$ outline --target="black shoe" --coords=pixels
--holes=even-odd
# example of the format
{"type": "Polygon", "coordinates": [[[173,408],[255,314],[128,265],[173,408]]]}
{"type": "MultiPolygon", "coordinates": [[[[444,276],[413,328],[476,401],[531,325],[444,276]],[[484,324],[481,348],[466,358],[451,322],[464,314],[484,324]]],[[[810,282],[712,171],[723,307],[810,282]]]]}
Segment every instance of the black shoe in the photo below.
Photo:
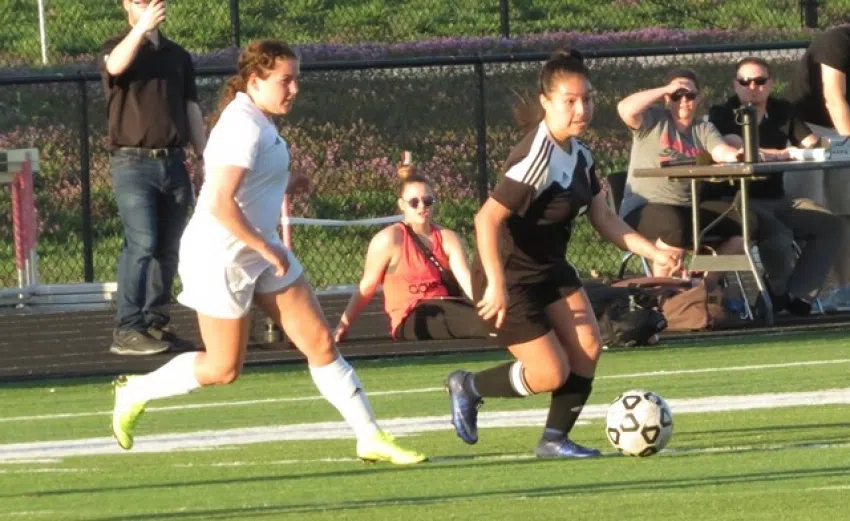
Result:
{"type": "Polygon", "coordinates": [[[786,308],[790,313],[796,316],[802,317],[806,317],[810,315],[812,311],[812,304],[798,297],[792,297],[786,308]]]}
{"type": "Polygon", "coordinates": [[[175,350],[180,351],[191,351],[196,349],[194,343],[177,335],[175,331],[167,325],[166,326],[150,325],[146,332],[152,338],[168,344],[175,350]]]}
{"type": "MultiPolygon", "coordinates": [[[[770,298],[772,306],[772,311],[774,316],[778,314],[782,311],[788,309],[791,299],[788,293],[776,295],[768,289],[768,294],[770,298]]],[[[766,316],[765,303],[762,295],[760,292],[753,307],[753,314],[759,318],[765,318],[766,316]]]]}
{"type": "Polygon", "coordinates": [[[119,330],[113,331],[113,342],[110,348],[110,352],[120,355],[141,356],[158,354],[166,352],[171,348],[170,344],[157,339],[148,334],[147,332],[134,330],[119,330]]]}

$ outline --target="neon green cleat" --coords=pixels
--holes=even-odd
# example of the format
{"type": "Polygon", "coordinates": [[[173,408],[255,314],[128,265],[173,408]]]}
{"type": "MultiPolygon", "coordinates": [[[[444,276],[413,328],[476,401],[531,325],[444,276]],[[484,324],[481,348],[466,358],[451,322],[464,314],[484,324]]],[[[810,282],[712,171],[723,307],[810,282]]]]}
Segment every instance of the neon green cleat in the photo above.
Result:
{"type": "Polygon", "coordinates": [[[112,427],[113,435],[121,448],[129,451],[133,446],[134,441],[133,436],[133,431],[138,420],[144,412],[147,402],[130,402],[126,395],[126,386],[129,380],[134,377],[122,375],[112,381],[113,391],[115,399],[112,421],[112,427]]]}
{"type": "Polygon", "coordinates": [[[409,465],[423,462],[429,459],[423,454],[402,448],[397,445],[393,436],[383,431],[379,431],[369,438],[358,440],[357,445],[357,456],[362,460],[366,462],[372,462],[383,461],[398,465],[409,465]]]}

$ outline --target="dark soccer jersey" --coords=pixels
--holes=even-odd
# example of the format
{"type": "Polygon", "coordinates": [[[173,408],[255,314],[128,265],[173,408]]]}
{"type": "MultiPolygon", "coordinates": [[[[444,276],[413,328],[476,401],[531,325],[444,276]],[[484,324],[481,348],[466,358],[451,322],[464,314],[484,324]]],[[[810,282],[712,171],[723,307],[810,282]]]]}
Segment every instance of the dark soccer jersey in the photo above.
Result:
{"type": "Polygon", "coordinates": [[[511,152],[506,164],[506,174],[495,187],[492,197],[513,212],[500,236],[500,247],[508,282],[537,282],[545,280],[560,268],[567,265],[566,254],[574,219],[587,211],[592,198],[601,191],[592,156],[585,144],[575,138],[571,139],[569,154],[551,138],[545,123],[541,122],[538,127],[527,135],[511,152]]]}
{"type": "MultiPolygon", "coordinates": [[[[826,31],[812,41],[801,60],[797,65],[787,95],[798,115],[804,121],[827,127],[834,127],[833,122],[825,106],[822,83],[821,64],[825,65],[850,75],[850,27],[840,26],[826,31]]],[[[846,91],[846,98],[850,103],[850,87],[846,91]]]]}

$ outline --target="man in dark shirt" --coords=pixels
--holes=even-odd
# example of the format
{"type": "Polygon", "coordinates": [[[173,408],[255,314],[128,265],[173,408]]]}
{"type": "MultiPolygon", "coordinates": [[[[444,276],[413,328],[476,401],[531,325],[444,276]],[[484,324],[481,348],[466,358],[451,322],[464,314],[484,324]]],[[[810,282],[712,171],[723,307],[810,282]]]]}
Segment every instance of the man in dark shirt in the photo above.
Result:
{"type": "MultiPolygon", "coordinates": [[[[824,281],[842,240],[841,222],[839,218],[810,199],[786,197],[782,175],[775,175],[749,183],[750,202],[759,219],[760,233],[758,244],[761,261],[765,268],[776,311],[786,308],[794,314],[808,315],[811,310],[811,303],[824,281]],[[799,261],[794,262],[793,243],[795,239],[803,243],[799,261]]],[[[733,86],[735,94],[723,104],[710,107],[709,119],[732,146],[743,147],[742,130],[736,110],[746,103],[756,107],[760,150],[782,155],[789,142],[794,146],[808,148],[817,144],[819,139],[806,124],[794,117],[790,102],[770,96],[774,83],[770,66],[760,58],[749,57],[738,61],[733,86]]],[[[733,197],[738,187],[726,184],[707,184],[703,197],[714,198],[733,197]]]]}
{"type": "MultiPolygon", "coordinates": [[[[821,137],[842,140],[850,135],[850,85],[846,79],[850,71],[850,26],[840,26],[826,31],[814,38],[797,66],[789,88],[788,96],[797,114],[821,137]]],[[[832,169],[786,174],[786,189],[792,194],[809,198],[823,205],[837,215],[841,216],[845,227],[845,238],[833,269],[835,276],[836,287],[825,300],[825,306],[844,309],[850,307],[850,217],[850,169],[832,169]]]]}
{"type": "Polygon", "coordinates": [[[123,0],[130,28],[103,44],[102,78],[107,100],[110,165],[113,187],[124,231],[124,244],[119,261],[116,323],[111,351],[123,355],[143,355],[164,352],[175,346],[186,348],[186,343],[169,330],[167,308],[177,267],[179,242],[193,199],[193,189],[185,164],[185,147],[191,142],[199,159],[205,146],[205,134],[202,116],[198,105],[194,69],[190,55],[180,46],[164,37],[158,28],[166,17],[166,2],[162,0],[123,0]]]}

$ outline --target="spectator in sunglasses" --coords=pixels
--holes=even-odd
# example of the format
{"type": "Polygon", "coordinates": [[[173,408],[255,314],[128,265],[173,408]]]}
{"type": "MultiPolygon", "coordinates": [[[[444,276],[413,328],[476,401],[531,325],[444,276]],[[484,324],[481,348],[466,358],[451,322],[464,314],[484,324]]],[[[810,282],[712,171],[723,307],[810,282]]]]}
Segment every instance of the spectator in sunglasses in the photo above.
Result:
{"type": "Polygon", "coordinates": [[[334,338],[339,343],[346,338],[352,325],[375,294],[379,285],[383,285],[384,309],[389,318],[392,338],[402,340],[420,340],[486,337],[489,332],[469,299],[471,295],[470,273],[464,248],[457,234],[434,223],[433,216],[436,199],[430,180],[417,173],[406,151],[398,173],[401,180],[398,202],[404,220],[385,228],[373,237],[368,248],[363,275],[336,327],[334,338]]]}
{"type": "MultiPolygon", "coordinates": [[[[628,176],[619,212],[625,222],[662,248],[685,249],[692,243],[692,227],[690,183],[657,178],[635,178],[632,173],[637,168],[658,167],[668,162],[693,161],[700,155],[710,155],[715,162],[733,162],[738,160],[739,149],[725,142],[712,123],[695,120],[700,100],[700,87],[695,72],[685,69],[678,69],[669,74],[665,85],[632,94],[618,103],[618,114],[632,132],[633,139],[628,176]]],[[[721,237],[722,243],[716,248],[719,253],[743,253],[742,228],[739,214],[732,210],[712,228],[712,235],[721,237]]],[[[700,222],[709,223],[720,217],[729,207],[729,202],[715,200],[700,202],[700,222]]],[[[676,275],[664,267],[653,265],[653,271],[656,276],[676,275]]],[[[753,218],[750,225],[755,228],[756,222],[753,218]]]]}
{"type": "MultiPolygon", "coordinates": [[[[820,205],[809,199],[790,197],[786,194],[782,175],[775,175],[749,184],[750,207],[757,213],[761,232],[758,244],[760,256],[765,269],[768,288],[775,312],[786,309],[793,314],[806,316],[811,313],[811,303],[824,281],[841,244],[843,233],[840,219],[820,205]],[[803,249],[795,266],[794,240],[800,241],[803,249]]],[[[806,124],[793,115],[790,102],[771,96],[774,82],[770,65],[761,58],[747,57],[736,63],[736,75],[732,83],[734,94],[723,104],[712,106],[709,112],[709,121],[714,124],[729,144],[736,147],[743,147],[742,129],[735,111],[744,104],[751,104],[757,108],[757,114],[760,151],[780,157],[787,156],[787,144],[810,149],[820,140],[806,124]]],[[[739,187],[727,183],[706,183],[702,192],[703,199],[732,200],[739,187]]]]}
{"type": "MultiPolygon", "coordinates": [[[[796,68],[788,90],[788,97],[797,113],[818,136],[839,141],[846,140],[850,135],[850,84],[847,79],[850,69],[850,26],[839,26],[826,31],[814,38],[796,68]]],[[[823,301],[825,308],[850,309],[850,234],[847,229],[850,224],[850,169],[844,168],[785,173],[786,190],[794,196],[810,198],[841,217],[844,224],[844,240],[836,262],[832,267],[834,287],[823,301]]]]}

